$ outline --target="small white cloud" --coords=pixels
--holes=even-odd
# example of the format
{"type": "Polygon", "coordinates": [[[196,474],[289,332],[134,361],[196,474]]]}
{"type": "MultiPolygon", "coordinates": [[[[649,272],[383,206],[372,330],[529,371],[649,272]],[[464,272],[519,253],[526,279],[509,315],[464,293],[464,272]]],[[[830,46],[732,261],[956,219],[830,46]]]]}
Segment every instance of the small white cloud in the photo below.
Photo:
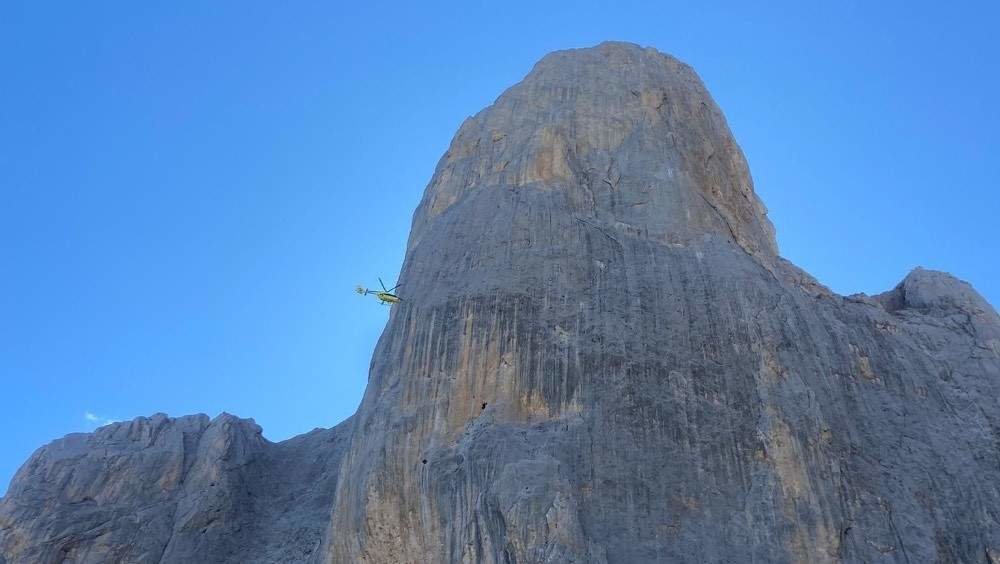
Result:
{"type": "Polygon", "coordinates": [[[85,411],[83,415],[84,419],[93,427],[99,427],[118,422],[116,420],[100,416],[93,413],[89,411],[85,411]]]}

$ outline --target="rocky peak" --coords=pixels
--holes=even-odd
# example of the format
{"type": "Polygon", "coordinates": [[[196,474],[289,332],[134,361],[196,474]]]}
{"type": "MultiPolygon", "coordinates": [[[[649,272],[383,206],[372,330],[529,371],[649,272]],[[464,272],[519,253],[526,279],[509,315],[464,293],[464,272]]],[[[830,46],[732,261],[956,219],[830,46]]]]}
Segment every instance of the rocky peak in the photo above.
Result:
{"type": "Polygon", "coordinates": [[[997,314],[990,304],[968,283],[944,272],[916,267],[892,290],[878,295],[873,298],[884,306],[887,311],[894,312],[906,309],[928,313],[935,312],[963,311],[975,315],[989,315],[995,318],[997,314]]]}
{"type": "Polygon", "coordinates": [[[747,164],[719,109],[693,70],[673,57],[629,43],[607,42],[593,48],[558,51],[544,57],[520,83],[507,90],[489,107],[465,121],[439,164],[415,217],[410,247],[419,243],[427,224],[476,192],[527,190],[553,192],[565,200],[566,211],[597,225],[616,230],[630,230],[667,243],[682,244],[706,235],[731,239],[749,253],[769,258],[778,254],[773,229],[763,205],[756,197],[747,164]]]}

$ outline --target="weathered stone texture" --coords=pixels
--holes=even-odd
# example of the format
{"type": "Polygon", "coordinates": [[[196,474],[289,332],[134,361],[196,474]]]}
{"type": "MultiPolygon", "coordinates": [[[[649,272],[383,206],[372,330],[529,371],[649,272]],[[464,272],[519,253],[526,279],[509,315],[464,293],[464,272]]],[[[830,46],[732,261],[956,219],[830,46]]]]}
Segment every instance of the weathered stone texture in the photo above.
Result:
{"type": "Polygon", "coordinates": [[[839,296],[777,255],[773,230],[723,116],[690,68],[654,50],[607,42],[595,48],[552,53],[489,107],[465,122],[440,163],[415,214],[401,279],[405,291],[377,345],[365,398],[351,422],[274,446],[262,440],[253,424],[195,418],[142,420],[55,442],[29,460],[0,508],[0,552],[11,562],[44,561],[69,553],[75,562],[132,561],[499,562],[991,562],[1000,548],[1000,317],[971,287],[946,274],[917,268],[895,289],[877,296],[839,296]]]}
{"type": "Polygon", "coordinates": [[[39,449],[19,471],[0,505],[0,562],[48,563],[169,562],[302,562],[312,558],[320,543],[336,483],[348,421],[332,429],[315,431],[278,444],[268,443],[255,423],[225,414],[211,421],[203,415],[172,419],[161,414],[103,427],[91,434],[73,434],[39,449]]]}

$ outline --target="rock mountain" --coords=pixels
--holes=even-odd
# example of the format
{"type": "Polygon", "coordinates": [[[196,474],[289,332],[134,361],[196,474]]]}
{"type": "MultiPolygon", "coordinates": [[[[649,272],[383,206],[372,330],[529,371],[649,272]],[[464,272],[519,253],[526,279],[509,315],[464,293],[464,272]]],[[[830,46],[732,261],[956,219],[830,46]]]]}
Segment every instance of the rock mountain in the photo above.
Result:
{"type": "Polygon", "coordinates": [[[267,442],[251,419],[155,416],[65,437],[38,450],[18,472],[0,506],[0,564],[129,562],[502,563],[767,562],[1000,562],[1000,316],[969,285],[943,273],[917,269],[884,295],[840,297],[779,256],[771,224],[723,115],[691,68],[669,56],[630,44],[605,43],[593,48],[555,52],[542,59],[524,79],[462,125],[440,162],[415,213],[401,276],[406,301],[394,307],[374,354],[367,390],[357,413],[343,424],[278,443],[267,442]]]}

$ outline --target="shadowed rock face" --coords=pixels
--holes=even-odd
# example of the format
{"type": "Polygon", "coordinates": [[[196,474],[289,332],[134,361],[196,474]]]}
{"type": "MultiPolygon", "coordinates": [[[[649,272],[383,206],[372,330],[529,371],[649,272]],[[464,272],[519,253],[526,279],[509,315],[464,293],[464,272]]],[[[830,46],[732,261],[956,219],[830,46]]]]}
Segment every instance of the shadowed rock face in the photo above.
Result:
{"type": "Polygon", "coordinates": [[[608,42],[595,48],[552,53],[492,105],[464,123],[438,167],[415,214],[401,279],[406,290],[376,348],[367,392],[351,421],[279,444],[264,442],[254,424],[228,417],[139,420],[60,440],[41,450],[22,468],[0,507],[0,562],[144,562],[237,561],[392,562],[988,562],[1000,556],[1000,317],[970,286],[946,274],[917,269],[896,288],[882,295],[840,297],[778,256],[772,228],[753,190],[747,166],[717,107],[690,68],[654,50],[608,42]]]}

